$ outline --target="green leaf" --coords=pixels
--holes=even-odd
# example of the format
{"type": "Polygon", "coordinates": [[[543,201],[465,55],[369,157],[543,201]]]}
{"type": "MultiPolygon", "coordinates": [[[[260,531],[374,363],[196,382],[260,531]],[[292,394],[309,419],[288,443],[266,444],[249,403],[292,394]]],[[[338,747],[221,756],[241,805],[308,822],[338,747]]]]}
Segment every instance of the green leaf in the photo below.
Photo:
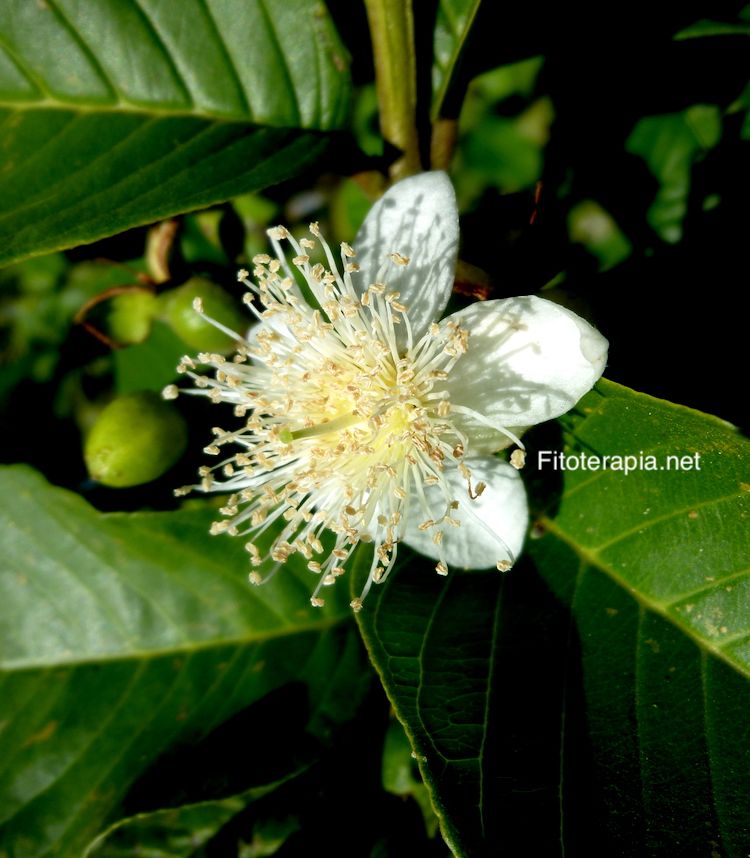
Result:
{"type": "MultiPolygon", "coordinates": [[[[244,771],[247,761],[260,762],[261,772],[271,772],[260,784],[224,797],[201,801],[190,800],[190,790],[179,794],[179,803],[124,818],[113,824],[95,839],[86,850],[85,857],[140,858],[146,849],[153,849],[154,858],[197,858],[218,850],[217,840],[221,837],[237,840],[237,830],[241,831],[244,850],[241,854],[248,857],[273,854],[285,839],[300,827],[300,809],[291,793],[279,789],[305,774],[317,782],[315,763],[330,747],[340,728],[352,720],[371,684],[372,674],[362,668],[364,655],[355,629],[351,628],[341,644],[341,654],[332,665],[330,647],[317,647],[305,667],[308,675],[324,677],[324,681],[310,686],[304,735],[300,735],[299,724],[288,708],[297,698],[277,694],[270,709],[270,698],[242,712],[243,720],[233,728],[235,741],[227,734],[227,724],[221,741],[202,751],[193,744],[174,757],[174,768],[181,785],[185,778],[184,767],[189,767],[193,787],[201,791],[219,776],[232,783],[231,769],[244,771]],[[235,748],[237,736],[250,752],[241,760],[242,749],[235,748]],[[229,747],[232,760],[221,759],[218,751],[223,747],[229,747]],[[259,729],[260,741],[247,741],[259,729]],[[311,745],[310,735],[319,741],[311,745]]],[[[295,792],[306,805],[310,788],[299,782],[295,792]]],[[[155,797],[162,806],[166,803],[163,788],[170,780],[162,774],[160,780],[163,789],[155,797]]],[[[258,779],[248,766],[244,779],[258,779]]]]}
{"type": "Polygon", "coordinates": [[[102,0],[93,5],[72,0],[38,3],[10,0],[0,9],[0,262],[91,241],[137,225],[228,199],[232,195],[270,185],[300,171],[324,150],[325,137],[318,132],[340,127],[347,114],[350,88],[346,56],[324,6],[317,0],[292,0],[281,5],[262,0],[186,0],[177,6],[157,0],[102,0]]]}
{"type": "Polygon", "coordinates": [[[602,381],[569,421],[568,453],[578,449],[603,455],[654,455],[666,466],[668,454],[692,469],[551,473],[562,484],[550,503],[557,511],[542,518],[543,538],[529,540],[528,550],[544,580],[539,580],[527,557],[509,573],[453,573],[444,581],[431,572],[432,564],[411,557],[371,594],[357,618],[372,660],[414,748],[446,841],[458,856],[485,856],[521,848],[532,854],[698,854],[745,855],[750,847],[750,807],[745,797],[750,765],[745,716],[750,702],[750,567],[750,443],[721,421],[602,381]]]}
{"type": "Polygon", "coordinates": [[[287,780],[280,781],[247,790],[240,794],[219,800],[203,802],[141,814],[122,820],[111,827],[90,844],[84,854],[84,858],[140,858],[146,849],[153,858],[184,858],[203,854],[202,849],[223,827],[252,803],[270,793],[287,780]]]}
{"type": "Polygon", "coordinates": [[[439,114],[456,65],[480,4],[481,0],[439,0],[434,37],[434,51],[432,73],[432,113],[434,118],[439,114]]]}
{"type": "Polygon", "coordinates": [[[692,24],[675,34],[674,39],[678,41],[683,40],[697,38],[723,36],[750,36],[750,24],[721,21],[706,19],[702,19],[692,24]]]}
{"type": "Polygon", "coordinates": [[[546,96],[533,99],[536,81],[542,67],[542,57],[533,57],[500,67],[479,76],[472,81],[462,108],[460,124],[463,130],[458,148],[460,169],[457,173],[457,193],[462,207],[475,205],[487,187],[497,188],[501,193],[512,193],[533,185],[541,176],[544,149],[547,143],[554,112],[551,100],[546,96]],[[517,115],[507,116],[502,103],[513,96],[526,105],[517,115]]]}
{"type": "MultiPolygon", "coordinates": [[[[698,854],[745,855],[750,847],[750,814],[746,786],[750,773],[750,750],[746,735],[746,714],[750,700],[750,537],[750,443],[723,421],[604,382],[579,404],[579,416],[573,421],[571,452],[654,456],[658,470],[566,471],[558,511],[540,520],[546,535],[529,547],[546,582],[572,609],[583,674],[589,737],[595,754],[594,775],[606,813],[608,838],[621,845],[616,854],[698,854]],[[697,461],[701,469],[669,470],[667,456],[684,457],[683,464],[697,461]]],[[[576,768],[580,747],[565,748],[563,778],[576,768]]]]}
{"type": "Polygon", "coordinates": [[[650,116],[640,120],[626,141],[627,150],[643,157],[652,173],[659,182],[659,188],[648,213],[648,221],[664,241],[677,243],[682,237],[682,223],[686,213],[691,181],[692,164],[719,143],[722,131],[719,107],[712,105],[694,105],[681,113],[650,116]]]}
{"type": "Polygon", "coordinates": [[[559,642],[549,640],[553,630],[560,631],[559,610],[540,597],[538,580],[519,564],[508,577],[497,573],[452,573],[446,580],[435,574],[434,565],[400,548],[401,564],[369,595],[357,618],[367,649],[412,746],[443,835],[454,854],[471,858],[511,853],[522,844],[530,854],[554,854],[558,827],[545,826],[540,820],[557,809],[558,731],[551,741],[541,735],[551,714],[556,719],[561,694],[559,642]]]}
{"type": "Polygon", "coordinates": [[[129,785],[161,754],[176,743],[194,743],[241,710],[292,679],[309,683],[309,717],[319,735],[336,711],[329,686],[342,657],[351,665],[351,651],[345,644],[350,613],[343,588],[334,588],[322,611],[309,607],[311,576],[303,564],[290,563],[269,585],[257,589],[247,584],[247,556],[239,539],[207,536],[209,514],[204,510],[164,513],[99,515],[77,496],[48,486],[39,476],[23,467],[3,470],[0,495],[4,573],[0,581],[0,853],[76,858],[112,815],[129,785]]]}
{"type": "Polygon", "coordinates": [[[632,253],[632,246],[612,216],[594,200],[588,199],[578,203],[570,209],[567,219],[569,235],[572,242],[582,244],[598,261],[601,270],[606,270],[615,266],[624,261],[632,253]]]}
{"type": "Polygon", "coordinates": [[[427,835],[432,839],[437,833],[438,821],[433,811],[427,790],[420,777],[415,774],[415,761],[409,740],[401,725],[394,719],[389,724],[384,743],[382,767],[382,779],[383,787],[386,791],[403,798],[411,797],[416,801],[423,815],[427,835]]]}

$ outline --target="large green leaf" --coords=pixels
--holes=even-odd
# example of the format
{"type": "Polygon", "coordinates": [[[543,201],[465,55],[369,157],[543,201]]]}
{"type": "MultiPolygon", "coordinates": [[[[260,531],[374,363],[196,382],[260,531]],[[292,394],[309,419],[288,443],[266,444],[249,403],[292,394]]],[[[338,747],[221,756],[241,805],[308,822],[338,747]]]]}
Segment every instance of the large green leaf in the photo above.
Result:
{"type": "Polygon", "coordinates": [[[571,423],[567,450],[629,455],[684,456],[702,469],[546,473],[561,481],[559,503],[539,522],[546,535],[528,544],[543,581],[526,560],[507,575],[454,573],[444,582],[413,558],[370,595],[358,619],[373,662],[409,735],[449,845],[458,855],[481,856],[521,848],[532,854],[579,854],[595,848],[602,854],[642,855],[744,855],[750,847],[750,807],[746,789],[750,768],[746,715],[750,701],[750,567],[750,445],[724,422],[601,381],[571,423]]]}
{"type": "Polygon", "coordinates": [[[541,739],[536,729],[541,712],[544,721],[560,700],[560,661],[550,649],[547,630],[530,636],[529,629],[557,628],[548,601],[541,610],[535,598],[540,584],[524,570],[523,586],[533,583],[532,598],[510,597],[506,591],[511,579],[495,573],[452,574],[445,580],[435,574],[433,564],[401,549],[402,561],[381,587],[372,592],[357,617],[366,646],[396,712],[409,737],[444,838],[454,854],[474,858],[499,854],[500,849],[524,845],[531,854],[549,854],[548,830],[540,822],[550,798],[556,795],[557,746],[541,739]],[[535,694],[519,694],[516,687],[526,675],[534,677],[535,694]],[[544,750],[531,762],[530,747],[544,750]]]}
{"type": "Polygon", "coordinates": [[[261,0],[183,0],[178,4],[157,0],[57,0],[41,3],[7,0],[0,7],[0,262],[85,242],[173,214],[200,207],[279,181],[299,171],[321,152],[326,140],[318,131],[340,127],[348,109],[349,83],[345,53],[321,0],[291,0],[280,5],[261,0]]]}
{"type": "MultiPolygon", "coordinates": [[[[322,611],[309,607],[310,573],[291,562],[268,587],[254,588],[247,583],[247,557],[239,539],[208,537],[206,512],[99,515],[77,496],[48,486],[39,476],[21,467],[4,470],[1,489],[3,574],[0,587],[0,855],[74,857],[99,832],[128,787],[161,754],[176,743],[194,743],[271,690],[294,679],[309,682],[309,717],[314,734],[323,735],[339,704],[329,700],[339,658],[352,659],[346,642],[349,611],[343,589],[332,593],[322,611]]],[[[252,744],[244,743],[235,753],[247,755],[248,779],[252,785],[252,744]]]]}
{"type": "MultiPolygon", "coordinates": [[[[601,834],[610,846],[608,854],[710,855],[745,856],[750,848],[750,801],[746,790],[750,772],[750,746],[747,741],[750,688],[750,443],[723,421],[604,383],[584,400],[573,426],[574,451],[654,456],[658,470],[566,472],[559,510],[539,521],[547,534],[530,547],[546,583],[570,606],[576,623],[574,649],[580,648],[588,734],[594,753],[593,782],[607,822],[601,834]],[[667,456],[679,456],[701,467],[678,471],[668,467],[667,456]]],[[[564,777],[576,768],[579,748],[566,743],[562,768],[564,777]]]]}
{"type": "Polygon", "coordinates": [[[560,682],[562,670],[557,637],[564,633],[559,611],[530,569],[517,566],[512,577],[493,573],[451,574],[447,580],[435,575],[434,564],[400,550],[402,562],[382,586],[371,593],[357,618],[369,653],[397,714],[409,737],[446,841],[455,855],[477,858],[523,847],[531,854],[554,854],[558,827],[544,824],[556,814],[557,800],[560,682]],[[549,716],[554,719],[551,739],[549,733],[549,716]]]}

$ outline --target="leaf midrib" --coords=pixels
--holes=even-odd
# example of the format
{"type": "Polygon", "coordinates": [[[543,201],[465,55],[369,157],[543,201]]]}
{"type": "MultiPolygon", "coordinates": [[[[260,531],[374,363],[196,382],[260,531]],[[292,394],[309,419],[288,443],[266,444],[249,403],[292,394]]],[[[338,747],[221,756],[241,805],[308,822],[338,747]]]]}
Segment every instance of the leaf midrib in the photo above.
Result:
{"type": "MultiPolygon", "coordinates": [[[[277,123],[266,117],[252,115],[248,113],[228,113],[195,108],[176,107],[172,108],[164,105],[152,104],[140,104],[121,99],[110,101],[91,102],[63,101],[52,99],[19,100],[11,99],[4,99],[0,97],[0,109],[15,110],[19,112],[29,112],[35,110],[56,110],[60,111],[99,114],[119,113],[144,115],[152,117],[187,118],[196,118],[219,122],[235,123],[282,128],[302,127],[304,126],[291,126],[287,123],[277,123]]],[[[318,130],[310,127],[303,130],[318,130]]]]}
{"type": "Polygon", "coordinates": [[[207,641],[193,642],[149,650],[133,650],[126,652],[92,654],[75,658],[13,660],[6,662],[0,662],[0,673],[11,673],[65,667],[78,667],[108,663],[147,660],[154,660],[169,656],[191,655],[197,652],[203,652],[221,648],[246,647],[262,644],[276,639],[310,633],[319,633],[327,631],[342,623],[351,621],[349,617],[344,615],[315,622],[295,625],[261,633],[217,638],[207,641]]]}

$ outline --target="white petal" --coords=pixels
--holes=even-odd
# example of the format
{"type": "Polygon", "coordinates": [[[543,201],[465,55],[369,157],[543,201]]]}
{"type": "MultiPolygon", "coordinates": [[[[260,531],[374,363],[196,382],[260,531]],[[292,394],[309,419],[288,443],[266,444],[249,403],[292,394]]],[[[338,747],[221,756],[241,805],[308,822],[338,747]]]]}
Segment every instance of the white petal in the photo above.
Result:
{"type": "MultiPolygon", "coordinates": [[[[432,321],[438,319],[448,301],[453,286],[458,242],[458,216],[454,190],[446,173],[437,171],[409,177],[395,184],[371,209],[353,244],[361,272],[353,278],[355,287],[362,291],[380,279],[389,289],[400,293],[400,301],[410,309],[408,315],[416,341],[432,321]],[[389,260],[389,255],[395,252],[410,259],[404,267],[389,260]]],[[[401,341],[405,338],[404,325],[398,328],[401,341]]]]}
{"type": "MultiPolygon", "coordinates": [[[[590,324],[568,309],[536,296],[526,296],[476,303],[448,317],[443,323],[456,322],[469,331],[468,352],[461,357],[448,378],[435,388],[448,390],[452,405],[472,409],[494,425],[501,425],[518,436],[524,429],[565,413],[590,389],[600,377],[606,364],[608,343],[590,324]]],[[[508,438],[474,418],[458,412],[451,415],[451,419],[468,437],[467,453],[490,452],[508,445],[508,438]]]]}
{"type": "MultiPolygon", "coordinates": [[[[469,497],[467,482],[455,468],[444,473],[452,499],[458,500],[460,506],[450,514],[461,522],[459,527],[445,526],[442,546],[445,559],[449,567],[472,569],[493,567],[499,562],[513,563],[521,551],[528,525],[528,510],[525,490],[519,472],[507,463],[495,457],[483,456],[464,460],[471,471],[473,490],[482,481],[487,486],[477,499],[469,497]]],[[[440,553],[432,538],[434,530],[420,531],[417,527],[421,520],[418,498],[412,489],[405,541],[408,545],[436,561],[440,559],[440,553]]],[[[446,504],[439,486],[425,487],[425,495],[432,509],[438,510],[446,504]]]]}

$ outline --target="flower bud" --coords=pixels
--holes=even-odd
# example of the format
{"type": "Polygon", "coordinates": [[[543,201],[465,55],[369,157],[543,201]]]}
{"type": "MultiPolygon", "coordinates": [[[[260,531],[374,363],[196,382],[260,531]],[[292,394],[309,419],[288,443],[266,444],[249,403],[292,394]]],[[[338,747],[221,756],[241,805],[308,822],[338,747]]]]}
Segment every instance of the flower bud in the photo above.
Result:
{"type": "Polygon", "coordinates": [[[205,316],[240,334],[247,328],[247,319],[239,306],[222,288],[208,280],[196,277],[179,287],[166,293],[161,297],[165,320],[185,343],[194,349],[201,351],[224,354],[231,352],[236,346],[236,341],[213,325],[205,316]],[[194,306],[195,299],[201,299],[203,314],[197,312],[194,306]]]}
{"type": "Polygon", "coordinates": [[[134,486],[154,480],[172,467],[184,452],[187,442],[187,428],[179,412],[153,392],[139,392],[118,397],[105,407],[85,440],[84,457],[90,476],[104,485],[118,488],[134,486]]]}

